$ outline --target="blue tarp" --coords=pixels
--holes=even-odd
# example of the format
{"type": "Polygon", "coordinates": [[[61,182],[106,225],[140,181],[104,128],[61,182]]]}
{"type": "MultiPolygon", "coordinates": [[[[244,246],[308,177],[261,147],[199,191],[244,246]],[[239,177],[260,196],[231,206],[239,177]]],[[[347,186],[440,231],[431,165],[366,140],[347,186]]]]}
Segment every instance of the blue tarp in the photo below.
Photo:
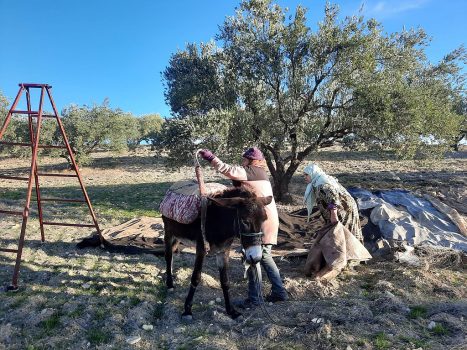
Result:
{"type": "Polygon", "coordinates": [[[415,195],[409,191],[403,190],[386,190],[371,192],[367,190],[359,188],[349,188],[348,191],[356,200],[360,210],[368,209],[372,209],[370,217],[371,221],[380,228],[383,237],[389,240],[399,240],[404,241],[411,245],[423,244],[427,244],[452,248],[467,251],[467,239],[461,235],[457,226],[443,213],[437,210],[429,201],[415,195]]]}

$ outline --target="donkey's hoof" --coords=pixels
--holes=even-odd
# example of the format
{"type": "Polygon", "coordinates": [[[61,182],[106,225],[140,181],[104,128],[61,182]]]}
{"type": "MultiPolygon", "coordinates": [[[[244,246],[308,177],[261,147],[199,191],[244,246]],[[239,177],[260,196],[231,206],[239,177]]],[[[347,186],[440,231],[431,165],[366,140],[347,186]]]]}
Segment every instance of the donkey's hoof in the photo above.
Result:
{"type": "Polygon", "coordinates": [[[230,313],[230,317],[234,320],[238,320],[238,319],[243,317],[242,313],[239,312],[235,310],[234,310],[230,313]]]}
{"type": "Polygon", "coordinates": [[[245,318],[244,318],[243,314],[241,314],[235,318],[234,319],[235,321],[240,323],[244,321],[245,318]]]}
{"type": "Polygon", "coordinates": [[[19,287],[17,286],[10,285],[6,287],[5,288],[5,292],[17,292],[19,291],[19,287]]]}
{"type": "Polygon", "coordinates": [[[181,318],[182,322],[187,323],[191,323],[193,320],[193,316],[190,314],[182,314],[181,318]]]}

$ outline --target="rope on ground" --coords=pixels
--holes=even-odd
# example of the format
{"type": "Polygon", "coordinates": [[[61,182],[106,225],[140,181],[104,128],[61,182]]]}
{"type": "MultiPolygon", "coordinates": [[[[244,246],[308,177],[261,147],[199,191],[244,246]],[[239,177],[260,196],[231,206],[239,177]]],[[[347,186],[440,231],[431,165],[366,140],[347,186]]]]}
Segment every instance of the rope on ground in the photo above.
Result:
{"type": "MultiPolygon", "coordinates": [[[[281,326],[288,328],[304,328],[307,332],[311,329],[309,328],[310,324],[303,325],[296,322],[290,323],[292,322],[284,323],[278,318],[272,315],[268,310],[264,301],[262,292],[261,281],[259,278],[258,273],[256,269],[252,269],[253,274],[257,288],[257,291],[260,299],[260,303],[259,305],[260,309],[263,313],[273,324],[281,326]]],[[[292,300],[288,300],[280,303],[286,303],[301,302],[299,303],[307,302],[307,300],[292,300]]],[[[317,301],[308,301],[313,303],[313,304],[309,313],[313,311],[316,305],[317,301]]],[[[317,324],[312,327],[313,331],[322,324],[317,324]]]]}

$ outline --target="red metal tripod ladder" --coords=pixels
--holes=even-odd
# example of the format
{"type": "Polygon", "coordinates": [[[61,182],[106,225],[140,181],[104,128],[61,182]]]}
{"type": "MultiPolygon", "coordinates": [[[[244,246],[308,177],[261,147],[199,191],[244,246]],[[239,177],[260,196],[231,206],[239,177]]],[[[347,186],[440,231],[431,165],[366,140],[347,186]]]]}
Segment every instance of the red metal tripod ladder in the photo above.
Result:
{"type": "Polygon", "coordinates": [[[88,195],[85,188],[73,153],[69,143],[62,123],[56,108],[51,92],[51,86],[47,84],[37,84],[21,83],[19,90],[0,131],[0,145],[20,146],[31,147],[32,155],[29,177],[23,177],[0,175],[0,179],[24,181],[28,181],[26,200],[23,211],[0,210],[0,214],[22,216],[22,225],[18,245],[18,249],[4,249],[0,248],[0,251],[5,252],[16,253],[16,259],[11,286],[7,287],[7,290],[14,291],[18,289],[18,278],[24,241],[32,194],[32,188],[34,182],[36,195],[41,235],[41,241],[45,242],[44,226],[49,225],[87,227],[94,227],[97,231],[102,240],[101,232],[93,209],[88,195]],[[65,202],[86,203],[94,224],[87,224],[69,223],[45,221],[43,219],[42,202],[65,202]],[[40,176],[63,177],[77,177],[83,194],[83,199],[41,198],[39,180],[40,176]],[[37,163],[38,151],[39,148],[59,148],[66,149],[70,158],[75,174],[65,174],[45,173],[39,172],[37,163]],[[13,114],[18,115],[26,115],[28,119],[30,143],[13,142],[1,141],[13,114]],[[39,143],[42,118],[55,118],[65,145],[42,145],[39,143]],[[40,89],[40,94],[39,107],[37,111],[31,110],[31,98],[30,89],[40,89]],[[54,114],[43,114],[43,105],[45,94],[47,94],[54,114]],[[26,98],[27,110],[15,110],[24,91],[26,94],[26,98]],[[34,129],[33,117],[37,120],[34,129]]]}

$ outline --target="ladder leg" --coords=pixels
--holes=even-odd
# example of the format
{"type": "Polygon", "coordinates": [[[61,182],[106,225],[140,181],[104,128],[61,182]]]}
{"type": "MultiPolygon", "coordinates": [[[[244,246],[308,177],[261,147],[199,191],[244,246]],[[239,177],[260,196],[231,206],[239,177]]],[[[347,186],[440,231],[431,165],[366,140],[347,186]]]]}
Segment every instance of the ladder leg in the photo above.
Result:
{"type": "Polygon", "coordinates": [[[0,131],[0,139],[2,138],[9,123],[11,119],[12,111],[15,110],[16,106],[17,105],[19,101],[23,91],[23,87],[21,86],[15,99],[13,104],[8,113],[6,118],[3,123],[2,127],[0,131]]]}
{"type": "Polygon", "coordinates": [[[53,99],[50,91],[47,86],[46,90],[53,109],[56,117],[59,128],[67,149],[69,155],[74,169],[79,181],[80,186],[86,201],[90,214],[92,218],[97,231],[100,238],[101,245],[103,246],[104,242],[102,234],[100,229],[90,200],[84,185],[77,165],[75,160],[74,155],[69,143],[62,123],[60,119],[53,99]]]}
{"type": "MultiPolygon", "coordinates": [[[[18,249],[16,259],[13,275],[12,280],[12,285],[8,287],[7,288],[8,291],[17,291],[18,289],[18,279],[21,261],[22,255],[22,251],[24,246],[24,242],[26,229],[27,220],[28,218],[29,212],[27,208],[25,208],[23,214],[23,219],[22,223],[20,236],[18,245],[18,249]]],[[[29,195],[31,192],[30,190],[29,195]]]]}
{"type": "Polygon", "coordinates": [[[43,100],[45,87],[42,87],[41,92],[40,100],[38,117],[37,122],[36,134],[34,138],[30,172],[28,184],[26,202],[24,207],[23,216],[23,221],[20,236],[17,255],[11,287],[10,286],[10,290],[18,290],[18,278],[21,261],[22,252],[24,244],[24,240],[26,228],[27,220],[29,216],[29,211],[32,193],[32,183],[35,170],[37,165],[36,165],[41,125],[42,115],[43,100]]]}
{"type": "MultiPolygon", "coordinates": [[[[34,170],[35,189],[37,202],[39,218],[41,237],[41,241],[44,242],[45,238],[43,220],[43,215],[41,201],[40,188],[38,174],[37,159],[34,170]]],[[[28,114],[29,130],[31,145],[34,145],[34,141],[35,139],[34,135],[33,120],[30,114],[29,116],[28,114]]],[[[31,106],[29,88],[26,88],[26,93],[27,105],[28,111],[31,111],[31,106]]],[[[32,154],[34,151],[33,146],[32,148],[32,154]]]]}
{"type": "Polygon", "coordinates": [[[37,165],[37,163],[34,171],[35,185],[37,204],[39,217],[41,236],[41,242],[45,242],[45,237],[43,221],[43,215],[41,201],[40,187],[39,182],[37,165]]]}

